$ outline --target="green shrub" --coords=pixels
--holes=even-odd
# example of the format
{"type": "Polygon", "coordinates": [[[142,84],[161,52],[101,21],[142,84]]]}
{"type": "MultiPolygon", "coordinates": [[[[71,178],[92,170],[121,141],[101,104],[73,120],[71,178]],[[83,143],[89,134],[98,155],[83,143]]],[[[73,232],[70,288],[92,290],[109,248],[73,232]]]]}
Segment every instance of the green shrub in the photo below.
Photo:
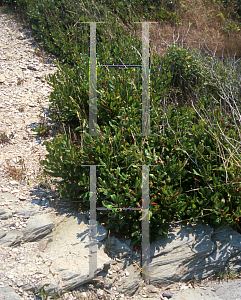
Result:
{"type": "MultiPolygon", "coordinates": [[[[88,75],[89,65],[87,56],[83,56],[81,59],[77,60],[73,68],[66,66],[58,65],[58,71],[53,75],[49,75],[47,78],[47,82],[54,88],[50,95],[50,107],[51,111],[50,116],[58,122],[66,125],[76,130],[80,130],[79,125],[84,123],[84,120],[88,120],[89,116],[89,80],[88,75]]],[[[137,70],[132,68],[126,70],[123,68],[98,68],[97,74],[98,118],[98,122],[99,126],[108,125],[110,120],[116,120],[117,116],[123,113],[126,109],[131,109],[132,113],[131,118],[138,117],[141,119],[141,114],[139,109],[141,108],[141,95],[140,82],[136,79],[137,70]]],[[[139,122],[139,128],[141,123],[139,122]]]]}
{"type": "MultiPolygon", "coordinates": [[[[159,109],[159,105],[158,101],[165,95],[173,104],[176,94],[183,106],[189,100],[195,90],[204,94],[201,89],[205,83],[208,90],[215,96],[219,91],[215,83],[215,78],[212,79],[208,72],[198,59],[190,51],[173,46],[169,49],[166,56],[159,58],[155,55],[152,60],[150,77],[151,85],[151,91],[150,93],[152,108],[151,112],[159,109]]],[[[89,107],[88,103],[89,95],[89,83],[88,72],[89,64],[87,55],[75,56],[75,63],[73,67],[58,65],[58,73],[48,76],[47,81],[53,88],[50,98],[51,117],[60,123],[64,123],[74,129],[79,128],[79,123],[83,124],[84,120],[88,120],[89,112],[89,107]]],[[[139,128],[141,125],[141,113],[140,109],[141,99],[141,81],[140,68],[98,68],[97,73],[98,122],[99,126],[108,125],[110,120],[117,120],[117,116],[123,115],[125,109],[130,109],[133,113],[129,118],[139,118],[139,128]]],[[[110,64],[118,64],[118,55],[124,47],[117,48],[117,44],[112,45],[113,53],[111,50],[109,41],[106,47],[103,42],[103,52],[110,64]]],[[[129,64],[135,64],[137,58],[133,53],[129,55],[129,64]]],[[[130,47],[131,40],[127,40],[126,47],[130,47]]],[[[220,73],[219,80],[223,80],[224,75],[220,73]]],[[[122,60],[126,56],[122,52],[122,60]]],[[[142,63],[138,60],[137,64],[142,63]]]]}
{"type": "Polygon", "coordinates": [[[174,102],[174,98],[176,97],[179,104],[183,105],[187,102],[191,103],[189,98],[193,98],[193,93],[196,92],[203,93],[201,90],[205,84],[207,93],[211,92],[213,95],[217,94],[215,83],[211,78],[209,73],[206,69],[206,65],[210,63],[205,59],[203,63],[202,59],[196,50],[191,50],[175,45],[168,47],[166,55],[160,58],[154,55],[153,62],[154,68],[156,69],[151,78],[151,86],[156,90],[156,94],[163,95],[163,93],[167,96],[174,102]],[[162,82],[162,86],[158,88],[158,83],[162,82]]]}
{"type": "MultiPolygon", "coordinates": [[[[133,134],[140,134],[141,87],[135,75],[136,70],[116,70],[98,69],[98,130],[108,135],[104,137],[84,137],[82,141],[62,135],[46,145],[48,153],[47,160],[42,162],[49,174],[63,178],[58,184],[61,197],[68,198],[75,208],[85,210],[89,208],[89,170],[81,164],[105,164],[105,167],[98,167],[97,189],[98,193],[97,206],[141,207],[141,170],[133,167],[144,163],[159,164],[150,171],[150,191],[151,203],[150,234],[152,242],[159,234],[166,235],[168,226],[173,221],[189,220],[191,222],[200,218],[211,226],[230,225],[240,229],[240,183],[234,180],[240,177],[240,161],[239,152],[233,153],[233,147],[238,149],[239,134],[231,113],[225,118],[221,109],[213,100],[213,96],[222,95],[226,97],[222,84],[238,85],[238,74],[230,72],[221,62],[216,63],[210,58],[201,59],[196,53],[175,46],[170,48],[159,64],[159,58],[155,55],[152,60],[151,77],[151,103],[150,116],[152,133],[157,132],[160,137],[147,137],[144,143],[139,136],[135,138],[133,134]],[[171,104],[163,109],[160,101],[163,94],[172,97],[177,93],[193,95],[196,90],[200,95],[195,108],[189,107],[187,101],[179,108],[171,104]],[[202,93],[204,84],[206,84],[206,93],[202,93]],[[227,139],[234,141],[232,146],[227,139]],[[192,90],[187,83],[192,84],[192,90]],[[216,122],[218,126],[212,126],[216,122]]],[[[81,130],[81,125],[88,120],[88,68],[87,59],[83,56],[81,60],[74,65],[73,69],[61,66],[58,73],[49,77],[54,89],[51,95],[52,106],[55,110],[59,120],[76,132],[81,130]]],[[[138,211],[107,212],[99,211],[97,215],[105,221],[107,228],[120,233],[127,233],[132,239],[132,243],[141,243],[141,216],[138,211]]]]}
{"type": "MultiPolygon", "coordinates": [[[[46,161],[42,161],[50,175],[63,178],[59,183],[61,196],[66,198],[78,208],[85,210],[89,208],[89,169],[81,166],[83,164],[90,164],[105,165],[105,167],[97,167],[97,192],[98,196],[97,207],[136,207],[141,206],[141,169],[133,166],[145,163],[159,165],[150,169],[150,240],[154,241],[157,236],[167,234],[168,225],[174,220],[179,221],[187,219],[191,222],[200,219],[211,226],[226,225],[239,226],[239,219],[241,212],[240,194],[241,186],[239,182],[241,178],[239,161],[237,156],[230,157],[230,145],[223,139],[218,129],[210,129],[208,124],[197,118],[195,110],[185,105],[182,109],[174,110],[170,107],[167,114],[169,126],[166,127],[165,135],[154,138],[147,138],[145,144],[139,137],[129,140],[129,136],[134,134],[126,117],[119,117],[119,121],[110,122],[110,127],[106,127],[106,136],[96,138],[89,136],[84,138],[82,146],[73,145],[67,136],[61,136],[46,145],[48,153],[46,161]],[[222,148],[223,157],[220,159],[218,147],[222,148]],[[222,160],[230,161],[225,165],[222,160]]],[[[129,235],[134,243],[140,244],[141,238],[141,216],[138,211],[106,212],[100,211],[97,216],[106,222],[106,227],[119,233],[129,235]]],[[[235,128],[230,128],[227,136],[234,138],[238,136],[235,128]]],[[[220,122],[220,126],[224,129],[227,125],[220,122]]]]}
{"type": "Polygon", "coordinates": [[[47,82],[54,88],[49,97],[51,102],[50,107],[50,117],[56,122],[60,123],[64,123],[67,125],[71,125],[72,128],[76,128],[79,126],[79,122],[77,112],[78,108],[81,117],[81,121],[83,121],[83,115],[87,118],[88,108],[89,89],[88,72],[88,64],[81,61],[83,63],[77,62],[74,69],[71,69],[67,66],[62,65],[58,64],[58,70],[56,74],[50,75],[46,78],[47,82]],[[78,103],[74,102],[78,100],[78,103]]]}

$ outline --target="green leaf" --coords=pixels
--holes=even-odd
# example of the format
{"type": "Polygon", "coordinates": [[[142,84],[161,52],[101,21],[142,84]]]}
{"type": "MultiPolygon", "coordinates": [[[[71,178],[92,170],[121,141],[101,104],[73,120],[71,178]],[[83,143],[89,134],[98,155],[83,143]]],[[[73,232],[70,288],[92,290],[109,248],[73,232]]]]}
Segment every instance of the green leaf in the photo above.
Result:
{"type": "Polygon", "coordinates": [[[106,198],[109,198],[111,196],[111,192],[109,190],[107,194],[106,193],[106,198]]]}
{"type": "Polygon", "coordinates": [[[217,168],[212,169],[214,170],[219,171],[225,171],[225,169],[221,167],[217,168]]]}
{"type": "Polygon", "coordinates": [[[116,204],[116,198],[117,200],[116,195],[113,195],[112,193],[111,198],[116,204]]]}
{"type": "Polygon", "coordinates": [[[162,235],[163,230],[161,229],[159,229],[158,232],[159,235],[162,235]]]}
{"type": "Polygon", "coordinates": [[[204,176],[198,173],[197,172],[194,168],[193,170],[194,174],[198,176],[202,177],[204,176]]]}
{"type": "Polygon", "coordinates": [[[139,184],[139,180],[136,176],[135,188],[137,188],[137,187],[140,183],[139,184]]]}
{"type": "Polygon", "coordinates": [[[121,168],[117,167],[117,176],[121,175],[120,174],[120,169],[121,168]]]}

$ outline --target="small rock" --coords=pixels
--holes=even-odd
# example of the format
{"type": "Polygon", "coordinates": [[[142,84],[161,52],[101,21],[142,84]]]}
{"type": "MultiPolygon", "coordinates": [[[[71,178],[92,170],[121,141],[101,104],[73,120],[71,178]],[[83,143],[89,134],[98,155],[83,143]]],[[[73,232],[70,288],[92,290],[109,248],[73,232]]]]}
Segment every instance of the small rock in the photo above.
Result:
{"type": "Polygon", "coordinates": [[[53,228],[54,228],[54,224],[50,213],[48,214],[44,214],[31,217],[28,222],[26,229],[23,232],[24,238],[24,242],[33,242],[43,238],[44,237],[51,233],[53,228]]]}
{"type": "Polygon", "coordinates": [[[0,220],[6,220],[12,217],[12,214],[7,212],[8,213],[3,214],[5,215],[0,216],[0,220]]]}
{"type": "Polygon", "coordinates": [[[119,272],[120,271],[120,267],[117,265],[113,265],[112,269],[113,267],[113,272],[119,272]]]}
{"type": "Polygon", "coordinates": [[[13,180],[9,182],[11,185],[18,185],[19,183],[17,181],[13,180]]]}
{"type": "Polygon", "coordinates": [[[86,292],[82,292],[81,295],[84,299],[87,298],[87,293],[86,292]]]}
{"type": "Polygon", "coordinates": [[[172,298],[173,294],[172,294],[168,292],[165,292],[161,295],[164,297],[168,298],[168,299],[172,298]]]}
{"type": "Polygon", "coordinates": [[[37,71],[37,69],[33,66],[30,65],[26,67],[28,68],[28,69],[33,71],[37,71]]]}
{"type": "Polygon", "coordinates": [[[6,213],[7,212],[3,210],[5,209],[0,209],[0,215],[2,215],[6,213]]]}
{"type": "Polygon", "coordinates": [[[98,298],[102,298],[104,294],[104,291],[100,289],[99,290],[98,288],[97,293],[98,298]]]}
{"type": "Polygon", "coordinates": [[[20,190],[16,189],[15,188],[12,192],[12,194],[15,194],[20,192],[20,190]]]}
{"type": "Polygon", "coordinates": [[[0,74],[0,83],[3,83],[5,80],[5,76],[2,74],[0,74]]]}

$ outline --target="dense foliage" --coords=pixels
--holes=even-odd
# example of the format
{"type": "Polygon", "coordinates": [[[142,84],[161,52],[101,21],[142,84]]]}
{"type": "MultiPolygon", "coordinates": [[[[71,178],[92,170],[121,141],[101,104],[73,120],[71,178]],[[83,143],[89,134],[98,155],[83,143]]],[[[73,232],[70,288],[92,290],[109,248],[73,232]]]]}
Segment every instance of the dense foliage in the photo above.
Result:
{"type": "MultiPolygon", "coordinates": [[[[98,168],[97,187],[98,195],[97,206],[128,207],[141,207],[141,169],[134,166],[146,163],[159,165],[150,169],[150,228],[151,242],[160,234],[166,235],[169,223],[175,221],[201,219],[212,226],[227,225],[239,226],[240,208],[240,153],[233,154],[233,147],[238,147],[239,132],[227,110],[225,113],[219,103],[223,96],[228,97],[222,83],[238,87],[238,75],[219,62],[213,66],[210,58],[201,58],[197,52],[174,46],[169,48],[165,57],[160,58],[156,56],[152,57],[151,78],[151,107],[150,111],[151,121],[151,132],[159,135],[143,139],[134,135],[141,133],[141,90],[138,84],[138,77],[134,74],[138,70],[107,70],[103,68],[98,71],[98,132],[107,136],[83,137],[82,141],[77,133],[84,127],[84,132],[88,133],[88,126],[82,126],[88,119],[88,101],[87,58],[75,65],[74,70],[59,66],[59,72],[47,78],[54,88],[50,96],[53,116],[65,124],[67,133],[68,125],[73,135],[61,135],[46,145],[49,154],[43,164],[49,174],[62,178],[62,182],[58,181],[61,196],[70,200],[75,208],[86,210],[89,206],[89,168],[80,166],[89,164],[106,165],[98,168]],[[182,94],[182,105],[175,103],[175,99],[182,94]],[[163,105],[163,97],[168,99],[169,105],[163,105]],[[230,140],[237,141],[230,145],[230,140]],[[214,71],[208,71],[208,66],[214,71]]],[[[107,224],[107,228],[123,234],[128,232],[134,243],[141,243],[141,216],[138,211],[106,212],[98,212],[98,217],[107,224]]],[[[239,95],[234,93],[237,101],[239,95]]]]}
{"type": "MultiPolygon", "coordinates": [[[[58,56],[59,60],[57,73],[46,78],[53,90],[50,96],[50,117],[58,124],[62,124],[63,130],[50,142],[46,142],[47,156],[41,163],[47,173],[55,177],[61,197],[68,199],[70,204],[77,210],[89,210],[89,169],[81,165],[95,164],[105,165],[97,168],[97,206],[114,207],[142,207],[142,174],[140,165],[147,164],[158,165],[150,168],[150,236],[152,241],[160,235],[166,235],[170,222],[192,221],[200,219],[212,226],[230,225],[241,232],[241,212],[240,133],[237,121],[241,119],[239,111],[240,103],[240,65],[201,56],[197,51],[184,48],[179,45],[170,46],[164,57],[152,56],[150,71],[150,122],[151,132],[158,135],[144,138],[136,135],[141,133],[141,68],[112,68],[100,67],[101,64],[141,64],[141,42],[135,35],[135,26],[130,26],[130,22],[151,17],[155,20],[167,22],[179,19],[173,11],[173,6],[179,1],[161,1],[169,5],[169,10],[157,5],[158,1],[112,1],[28,0],[13,1],[7,0],[5,2],[26,13],[27,19],[36,36],[47,50],[58,56]],[[100,21],[108,20],[108,24],[97,24],[97,60],[98,64],[97,77],[98,113],[98,137],[85,136],[81,137],[80,133],[88,134],[89,102],[89,25],[80,22],[100,21]]],[[[141,211],[113,211],[98,211],[98,218],[106,223],[106,227],[121,234],[129,235],[134,243],[141,244],[141,211]]]]}

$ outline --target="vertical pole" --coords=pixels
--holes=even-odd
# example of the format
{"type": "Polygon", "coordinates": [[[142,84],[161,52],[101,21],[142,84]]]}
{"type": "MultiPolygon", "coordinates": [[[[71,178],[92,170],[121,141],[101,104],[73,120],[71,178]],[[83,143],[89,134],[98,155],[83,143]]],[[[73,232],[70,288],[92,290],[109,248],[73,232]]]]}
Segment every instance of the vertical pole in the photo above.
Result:
{"type": "Polygon", "coordinates": [[[145,136],[149,136],[150,132],[150,112],[149,105],[150,107],[149,94],[149,22],[143,22],[142,25],[142,134],[145,136]]]}
{"type": "Polygon", "coordinates": [[[149,269],[150,253],[149,232],[149,213],[150,205],[149,184],[149,165],[142,165],[142,274],[143,280],[147,283],[149,283],[149,272],[148,267],[149,269]]]}
{"type": "Polygon", "coordinates": [[[90,59],[89,64],[90,76],[90,80],[89,101],[89,135],[93,136],[97,136],[97,77],[96,56],[96,22],[90,22],[90,59]]]}
{"type": "MultiPolygon", "coordinates": [[[[89,103],[89,135],[93,136],[97,136],[97,81],[96,58],[96,22],[90,22],[90,55],[89,68],[90,80],[89,103]]],[[[96,214],[96,166],[90,166],[90,241],[89,272],[90,277],[94,276],[94,273],[97,269],[97,246],[96,237],[97,233],[96,214]]]]}
{"type": "Polygon", "coordinates": [[[95,272],[97,269],[97,242],[96,238],[97,232],[96,211],[96,202],[97,196],[96,198],[97,193],[96,184],[96,165],[91,165],[90,168],[90,220],[90,245],[89,252],[90,250],[89,261],[89,277],[93,277],[95,272]]]}

